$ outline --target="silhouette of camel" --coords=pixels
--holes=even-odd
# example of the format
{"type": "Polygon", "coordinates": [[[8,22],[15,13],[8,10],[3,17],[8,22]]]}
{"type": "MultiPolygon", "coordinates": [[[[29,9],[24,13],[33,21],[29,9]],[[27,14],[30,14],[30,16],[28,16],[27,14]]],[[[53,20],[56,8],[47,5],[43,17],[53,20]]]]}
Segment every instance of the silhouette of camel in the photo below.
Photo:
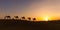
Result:
{"type": "Polygon", "coordinates": [[[36,20],[36,18],[33,18],[33,20],[36,20]]]}
{"type": "Polygon", "coordinates": [[[28,20],[31,20],[30,16],[29,18],[28,16],[28,20]]]}
{"type": "Polygon", "coordinates": [[[19,19],[19,17],[18,16],[14,16],[15,19],[19,19]]]}
{"type": "Polygon", "coordinates": [[[24,15],[22,18],[21,16],[22,20],[26,20],[25,19],[24,15]]]}
{"type": "Polygon", "coordinates": [[[5,16],[4,19],[11,19],[11,17],[9,16],[5,16]]]}

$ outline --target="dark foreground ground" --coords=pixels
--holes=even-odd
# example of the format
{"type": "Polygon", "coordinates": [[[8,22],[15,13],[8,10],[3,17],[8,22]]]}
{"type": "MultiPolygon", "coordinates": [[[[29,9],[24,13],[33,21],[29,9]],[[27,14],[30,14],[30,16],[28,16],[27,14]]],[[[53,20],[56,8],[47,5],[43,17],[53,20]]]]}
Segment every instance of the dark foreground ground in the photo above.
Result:
{"type": "Polygon", "coordinates": [[[49,22],[44,21],[36,22],[32,21],[28,21],[18,20],[8,20],[0,19],[0,30],[60,30],[60,21],[47,21],[49,22]]]}

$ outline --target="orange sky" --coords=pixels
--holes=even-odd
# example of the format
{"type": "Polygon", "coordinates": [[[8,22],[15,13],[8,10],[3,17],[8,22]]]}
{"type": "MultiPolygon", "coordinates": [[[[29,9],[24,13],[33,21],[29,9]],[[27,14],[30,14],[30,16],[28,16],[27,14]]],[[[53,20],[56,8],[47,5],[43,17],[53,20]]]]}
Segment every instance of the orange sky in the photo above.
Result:
{"type": "Polygon", "coordinates": [[[60,19],[60,0],[37,0],[31,1],[33,0],[29,1],[31,0],[24,1],[20,0],[22,1],[18,0],[14,1],[16,0],[11,1],[13,0],[7,1],[3,0],[5,1],[1,1],[0,5],[1,3],[0,8],[0,18],[2,18],[7,15],[10,15],[12,17],[18,15],[16,16],[22,17],[20,16],[31,17],[31,18],[36,17],[37,19],[41,19],[42,16],[42,18],[47,16],[51,18],[48,19],[55,19],[53,20],[60,19]]]}

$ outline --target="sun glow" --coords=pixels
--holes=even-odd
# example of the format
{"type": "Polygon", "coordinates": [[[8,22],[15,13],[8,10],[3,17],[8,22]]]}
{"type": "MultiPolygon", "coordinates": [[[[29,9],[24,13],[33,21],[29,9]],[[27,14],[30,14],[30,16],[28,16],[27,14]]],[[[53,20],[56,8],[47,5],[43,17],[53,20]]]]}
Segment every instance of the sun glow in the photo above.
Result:
{"type": "Polygon", "coordinates": [[[47,16],[40,16],[42,17],[38,18],[38,21],[51,21],[55,19],[57,19],[52,16],[45,15],[47,16]]]}
{"type": "Polygon", "coordinates": [[[43,18],[44,21],[49,21],[50,19],[50,17],[48,16],[44,17],[43,18]]]}
{"type": "Polygon", "coordinates": [[[49,20],[48,17],[44,17],[46,18],[43,20],[48,21],[49,20]]]}

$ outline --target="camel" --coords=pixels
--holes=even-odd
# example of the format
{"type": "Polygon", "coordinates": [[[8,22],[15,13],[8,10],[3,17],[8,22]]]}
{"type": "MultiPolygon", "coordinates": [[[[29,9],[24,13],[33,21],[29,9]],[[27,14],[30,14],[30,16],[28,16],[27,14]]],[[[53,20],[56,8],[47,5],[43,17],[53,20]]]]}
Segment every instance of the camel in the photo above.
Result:
{"type": "Polygon", "coordinates": [[[28,20],[31,20],[30,16],[29,18],[28,16],[28,20]]]}
{"type": "Polygon", "coordinates": [[[4,19],[11,19],[11,17],[9,16],[5,16],[4,19]]]}
{"type": "Polygon", "coordinates": [[[19,19],[19,17],[18,16],[14,16],[15,19],[19,19]]]}

